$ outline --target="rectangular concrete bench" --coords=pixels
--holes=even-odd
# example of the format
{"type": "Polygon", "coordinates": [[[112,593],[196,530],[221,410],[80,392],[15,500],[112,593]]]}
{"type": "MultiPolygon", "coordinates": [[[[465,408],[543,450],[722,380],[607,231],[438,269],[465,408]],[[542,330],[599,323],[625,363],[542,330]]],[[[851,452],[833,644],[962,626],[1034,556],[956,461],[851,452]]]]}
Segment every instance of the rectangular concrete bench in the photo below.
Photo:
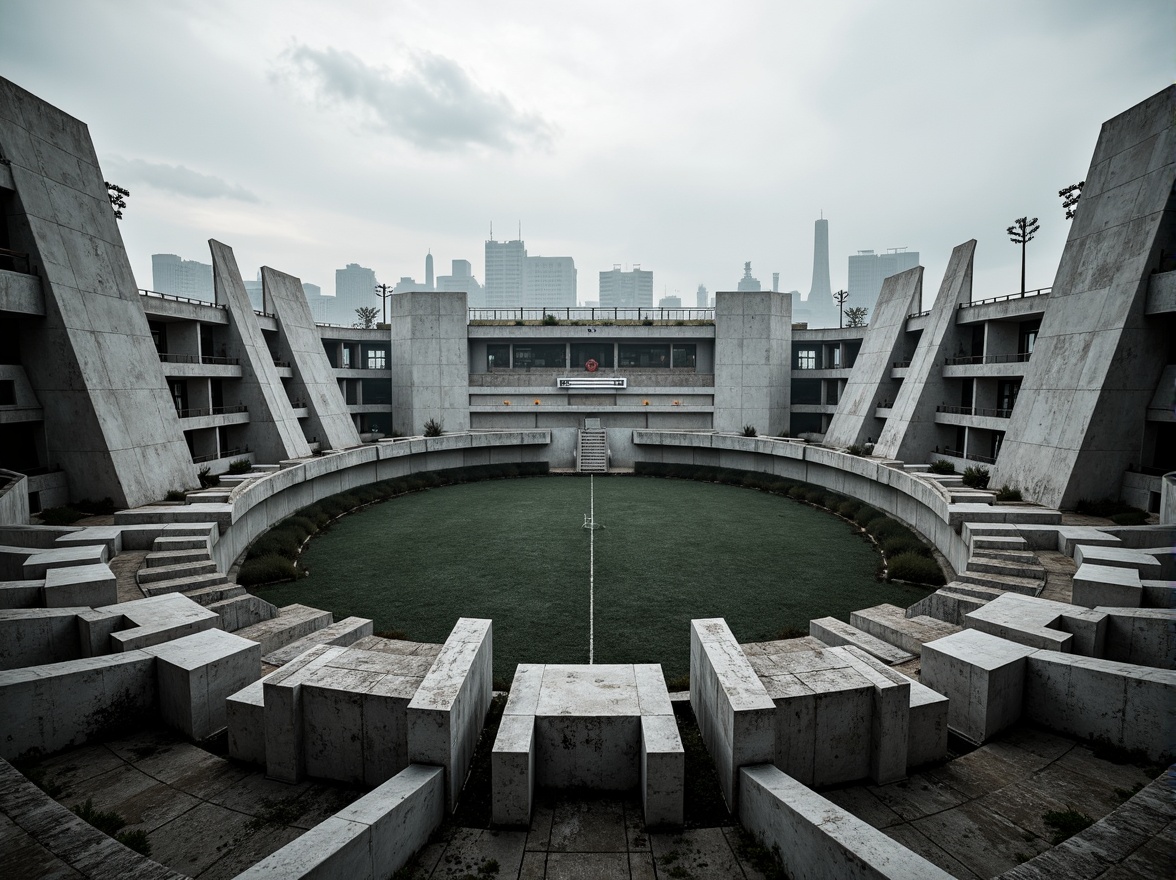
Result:
{"type": "Polygon", "coordinates": [[[1032,647],[1091,656],[1102,656],[1106,632],[1106,614],[1071,604],[1011,593],[1006,593],[965,616],[965,626],[1032,647]]]}
{"type": "Polygon", "coordinates": [[[852,645],[865,651],[888,665],[894,665],[914,659],[915,655],[907,652],[833,617],[810,620],[809,629],[810,635],[831,646],[852,645]]]}
{"type": "Polygon", "coordinates": [[[1089,563],[1081,564],[1073,576],[1072,591],[1072,604],[1093,608],[1101,606],[1116,607],[1141,607],[1143,590],[1139,571],[1135,569],[1089,563]]]}

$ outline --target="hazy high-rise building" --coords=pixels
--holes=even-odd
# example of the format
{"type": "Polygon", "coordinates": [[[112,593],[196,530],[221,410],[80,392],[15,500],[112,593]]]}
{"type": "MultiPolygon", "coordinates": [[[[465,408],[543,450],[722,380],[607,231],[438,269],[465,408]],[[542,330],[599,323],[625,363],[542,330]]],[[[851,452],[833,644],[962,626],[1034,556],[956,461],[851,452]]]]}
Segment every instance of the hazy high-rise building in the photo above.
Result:
{"type": "Polygon", "coordinates": [[[661,298],[658,303],[658,307],[665,309],[678,309],[682,307],[682,301],[680,297],[676,295],[669,295],[661,298]]]}
{"type": "Polygon", "coordinates": [[[772,272],[772,292],[779,292],[780,274],[779,272],[772,272]]]}
{"type": "Polygon", "coordinates": [[[754,278],[751,273],[751,262],[745,262],[744,267],[744,274],[737,284],[737,290],[743,292],[759,292],[761,289],[761,285],[758,279],[754,278]]]}
{"type": "Polygon", "coordinates": [[[438,276],[436,280],[436,289],[440,291],[464,291],[467,295],[467,303],[469,308],[476,308],[484,305],[484,289],[473,274],[471,263],[467,260],[451,260],[451,274],[438,276]]]}
{"type": "Polygon", "coordinates": [[[425,264],[425,277],[424,290],[434,290],[434,273],[433,258],[430,250],[427,254],[425,264]]]}
{"type": "Polygon", "coordinates": [[[812,283],[807,299],[797,319],[806,321],[811,328],[839,327],[838,306],[833,302],[830,276],[828,230],[828,221],[822,218],[815,221],[814,234],[814,251],[812,283]]]}
{"type": "Polygon", "coordinates": [[[189,298],[210,301],[214,300],[214,292],[211,265],[192,260],[186,260],[174,254],[152,254],[152,287],[155,291],[189,298]]]}
{"type": "Polygon", "coordinates": [[[696,306],[699,308],[705,308],[709,307],[709,294],[707,289],[704,284],[699,284],[696,293],[696,306]]]}
{"type": "Polygon", "coordinates": [[[856,255],[848,256],[848,288],[849,298],[845,307],[865,307],[872,313],[885,278],[919,265],[919,253],[901,248],[892,248],[881,254],[877,254],[872,250],[859,250],[856,255]]]}
{"type": "Polygon", "coordinates": [[[599,272],[599,302],[601,307],[614,308],[628,308],[653,307],[653,274],[651,270],[643,270],[636,264],[631,271],[622,271],[620,265],[615,265],[612,270],[599,272]]]}
{"type": "Polygon", "coordinates": [[[336,270],[335,286],[336,296],[335,312],[339,320],[333,323],[349,325],[357,321],[356,309],[363,307],[375,307],[378,303],[375,297],[376,276],[373,270],[351,262],[345,268],[336,270]]]}
{"type": "Polygon", "coordinates": [[[485,298],[487,308],[521,308],[524,301],[524,286],[526,253],[524,244],[521,240],[503,241],[487,240],[485,244],[485,298]]]}
{"type": "Polygon", "coordinates": [[[573,258],[529,256],[522,240],[503,242],[488,240],[485,244],[485,301],[488,308],[513,308],[572,307],[576,305],[577,273],[573,258]]]}

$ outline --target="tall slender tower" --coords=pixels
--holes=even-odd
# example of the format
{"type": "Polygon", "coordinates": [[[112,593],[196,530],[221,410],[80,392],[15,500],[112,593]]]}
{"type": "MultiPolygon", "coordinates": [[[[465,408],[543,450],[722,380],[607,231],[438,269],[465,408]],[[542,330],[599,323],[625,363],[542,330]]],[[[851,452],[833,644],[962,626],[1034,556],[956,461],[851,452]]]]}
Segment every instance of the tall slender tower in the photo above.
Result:
{"type": "Polygon", "coordinates": [[[433,260],[430,249],[426,257],[425,266],[425,290],[434,290],[434,271],[433,260]]]}
{"type": "Polygon", "coordinates": [[[831,289],[829,263],[828,230],[828,221],[822,218],[815,221],[814,252],[812,283],[808,298],[811,309],[819,301],[822,307],[831,299],[832,293],[831,289]]]}

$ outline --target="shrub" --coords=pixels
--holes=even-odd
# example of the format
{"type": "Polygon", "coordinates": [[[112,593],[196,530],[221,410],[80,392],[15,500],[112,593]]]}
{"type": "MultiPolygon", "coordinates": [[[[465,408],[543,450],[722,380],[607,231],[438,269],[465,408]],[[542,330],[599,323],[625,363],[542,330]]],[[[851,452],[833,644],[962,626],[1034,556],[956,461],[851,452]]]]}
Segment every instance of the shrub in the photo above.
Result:
{"type": "Polygon", "coordinates": [[[543,325],[550,326],[559,325],[559,320],[555,315],[551,314],[545,314],[542,321],[543,325]]]}
{"type": "Polygon", "coordinates": [[[836,510],[841,502],[844,500],[843,497],[832,493],[824,493],[821,500],[821,505],[827,509],[832,510],[836,510]]]}
{"type": "Polygon", "coordinates": [[[1108,518],[1116,514],[1136,509],[1120,501],[1107,498],[1095,500],[1085,499],[1079,501],[1076,508],[1077,513],[1088,515],[1108,518]]]}
{"type": "Polygon", "coordinates": [[[78,510],[88,515],[109,515],[115,512],[116,507],[113,501],[109,496],[99,501],[84,499],[74,503],[73,507],[78,510]]]}
{"type": "Polygon", "coordinates": [[[252,468],[252,462],[247,458],[242,458],[231,461],[228,467],[228,472],[232,474],[241,474],[248,473],[252,468]]]}
{"type": "Polygon", "coordinates": [[[742,429],[742,435],[746,437],[757,437],[757,429],[752,425],[745,425],[742,429]]]}
{"type": "Polygon", "coordinates": [[[963,473],[962,481],[965,486],[978,489],[984,489],[988,487],[990,476],[988,468],[981,466],[968,466],[963,473]]]}
{"type": "Polygon", "coordinates": [[[884,516],[880,511],[868,505],[863,504],[854,515],[854,521],[860,526],[865,527],[878,518],[884,516]]]}
{"type": "Polygon", "coordinates": [[[272,556],[279,556],[292,560],[297,557],[301,541],[296,533],[275,527],[261,536],[250,546],[246,556],[247,560],[272,556]]]}
{"type": "Polygon", "coordinates": [[[887,516],[880,516],[869,523],[867,530],[879,541],[894,537],[903,537],[916,538],[910,529],[901,523],[887,516]]]}
{"type": "Polygon", "coordinates": [[[855,456],[863,457],[869,454],[872,450],[872,446],[857,444],[851,444],[845,449],[845,453],[855,456]]]}
{"type": "Polygon", "coordinates": [[[934,560],[912,551],[897,554],[888,560],[888,580],[902,580],[932,586],[941,586],[946,582],[942,571],[934,560]]]}
{"type": "Polygon", "coordinates": [[[177,501],[184,501],[186,498],[186,494],[181,490],[172,489],[168,491],[165,496],[165,500],[174,502],[177,501]]]}
{"type": "Polygon", "coordinates": [[[273,583],[295,579],[297,575],[291,560],[278,555],[271,555],[249,560],[243,563],[238,572],[237,580],[240,585],[248,587],[273,583]]]}
{"type": "Polygon", "coordinates": [[[825,493],[823,489],[810,486],[805,488],[804,499],[811,504],[820,505],[824,498],[825,493]]]}
{"type": "Polygon", "coordinates": [[[71,525],[86,516],[86,514],[71,507],[66,506],[42,510],[39,515],[42,522],[47,525],[56,526],[60,526],[71,525]]]}
{"type": "Polygon", "coordinates": [[[300,514],[296,514],[283,521],[280,525],[286,530],[299,534],[302,540],[312,535],[318,531],[319,527],[316,521],[306,516],[300,514]]]}
{"type": "Polygon", "coordinates": [[[905,553],[912,553],[929,558],[933,558],[930,548],[921,541],[913,536],[895,536],[880,540],[882,552],[888,559],[896,557],[905,553]]]}
{"type": "Polygon", "coordinates": [[[199,470],[198,474],[198,478],[201,488],[209,488],[219,486],[220,480],[220,476],[211,474],[210,467],[206,465],[199,470]]]}
{"type": "Polygon", "coordinates": [[[1022,494],[1020,490],[1005,484],[996,493],[995,500],[999,502],[1010,502],[1022,500],[1022,494]]]}
{"type": "Polygon", "coordinates": [[[1134,509],[1115,514],[1110,517],[1114,524],[1125,526],[1145,525],[1148,520],[1148,515],[1142,510],[1134,509]]]}
{"type": "Polygon", "coordinates": [[[1064,811],[1052,811],[1042,814],[1042,821],[1053,830],[1052,844],[1056,846],[1091,825],[1094,820],[1090,817],[1071,808],[1064,811]]]}
{"type": "Polygon", "coordinates": [[[441,436],[444,432],[443,423],[436,419],[431,418],[424,423],[424,437],[436,437],[441,436]]]}
{"type": "Polygon", "coordinates": [[[861,503],[853,499],[847,499],[839,504],[836,511],[838,514],[849,519],[853,519],[861,506],[861,503]]]}
{"type": "Polygon", "coordinates": [[[799,485],[797,485],[790,488],[788,491],[788,496],[794,499],[804,501],[807,493],[807,487],[799,485]]]}
{"type": "Polygon", "coordinates": [[[934,461],[930,465],[930,472],[938,474],[953,474],[957,472],[953,463],[941,458],[934,461]]]}
{"type": "Polygon", "coordinates": [[[139,829],[127,831],[125,830],[118,833],[115,839],[127,847],[139,853],[144,856],[150,856],[151,852],[151,845],[146,831],[139,829]]]}
{"type": "Polygon", "coordinates": [[[321,529],[330,523],[331,518],[322,508],[319,504],[314,504],[302,509],[298,513],[299,516],[304,517],[315,523],[317,529],[321,529]]]}

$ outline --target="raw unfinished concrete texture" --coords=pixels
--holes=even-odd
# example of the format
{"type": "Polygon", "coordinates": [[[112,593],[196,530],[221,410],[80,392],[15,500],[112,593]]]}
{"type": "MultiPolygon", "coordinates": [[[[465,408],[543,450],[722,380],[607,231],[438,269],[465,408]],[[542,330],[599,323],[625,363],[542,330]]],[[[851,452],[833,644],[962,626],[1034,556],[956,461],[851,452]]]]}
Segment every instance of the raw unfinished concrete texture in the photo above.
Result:
{"type": "Polygon", "coordinates": [[[1166,361],[1164,324],[1144,318],[1149,277],[1176,236],[1173,185],[1176,180],[1176,86],[1172,86],[1107,122],[1100,134],[1034,349],[992,477],[992,485],[1010,484],[1020,487],[1028,497],[1047,505],[1072,508],[1080,499],[1117,498],[1122,475],[1137,458],[1146,410],[1166,361]]]}
{"type": "Polygon", "coordinates": [[[971,302],[973,261],[977,241],[971,240],[953,248],[942,283],[912,357],[906,378],[900,386],[892,407],[892,411],[875,445],[874,454],[884,458],[923,462],[937,443],[936,407],[944,402],[943,360],[957,353],[961,340],[956,321],[959,303],[971,302]]]}
{"type": "Polygon", "coordinates": [[[824,439],[825,444],[836,448],[876,441],[879,437],[884,422],[874,416],[878,407],[895,401],[901,383],[892,377],[895,363],[909,360],[913,352],[906,351],[907,335],[905,331],[908,315],[921,311],[923,267],[919,266],[885,279],[869,322],[869,327],[824,439]]]}
{"type": "Polygon", "coordinates": [[[467,296],[459,292],[408,292],[391,297],[390,304],[392,415],[395,430],[410,435],[423,434],[425,421],[433,419],[441,423],[447,432],[469,431],[469,351],[467,331],[467,296]]]}
{"type": "Polygon", "coordinates": [[[717,292],[716,296],[715,326],[714,426],[717,431],[736,432],[749,425],[755,427],[760,434],[778,436],[789,430],[792,301],[790,296],[776,292],[717,292]]]}
{"type": "Polygon", "coordinates": [[[261,461],[272,462],[309,456],[311,451],[283,385],[274,356],[259,325],[231,248],[215,240],[209,240],[217,304],[225,306],[229,321],[228,327],[231,345],[227,349],[227,354],[240,360],[243,377],[236,383],[241,400],[249,412],[248,434],[250,448],[261,461]]]}
{"type": "Polygon", "coordinates": [[[338,381],[328,360],[300,279],[263,266],[261,271],[265,301],[272,310],[277,320],[278,329],[279,359],[290,363],[294,374],[291,390],[295,397],[305,401],[308,413],[303,434],[317,439],[321,449],[336,449],[359,445],[360,439],[338,387],[338,381]]]}
{"type": "Polygon", "coordinates": [[[137,288],[87,126],[0,77],[0,142],[16,195],[7,220],[11,249],[28,253],[41,282],[45,316],[20,322],[21,347],[39,354],[22,362],[42,408],[49,459],[69,475],[71,497],[112,498],[117,505],[134,506],[162,497],[170,490],[195,484],[195,472],[138,297],[137,288]]]}

